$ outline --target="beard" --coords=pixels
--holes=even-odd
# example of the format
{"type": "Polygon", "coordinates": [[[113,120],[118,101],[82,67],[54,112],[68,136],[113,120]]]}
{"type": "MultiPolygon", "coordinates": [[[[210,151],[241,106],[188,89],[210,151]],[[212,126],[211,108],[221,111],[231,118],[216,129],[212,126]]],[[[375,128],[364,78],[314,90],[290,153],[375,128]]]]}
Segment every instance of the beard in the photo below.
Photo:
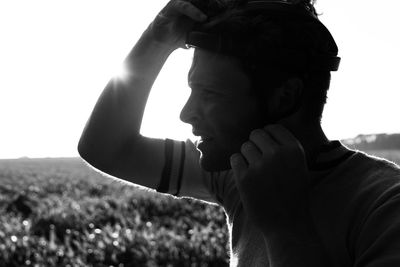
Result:
{"type": "Polygon", "coordinates": [[[222,140],[214,139],[210,141],[205,141],[199,144],[197,149],[201,152],[200,160],[200,164],[203,169],[209,172],[214,172],[223,171],[231,169],[230,161],[230,157],[234,154],[240,152],[241,145],[247,140],[251,130],[249,132],[240,136],[231,136],[227,137],[222,140]]]}
{"type": "Polygon", "coordinates": [[[229,159],[232,154],[226,153],[224,154],[226,155],[217,155],[219,156],[204,154],[201,150],[200,163],[201,167],[206,171],[211,172],[216,172],[223,171],[231,169],[230,161],[229,159]]]}
{"type": "Polygon", "coordinates": [[[201,153],[200,160],[200,164],[203,169],[209,172],[214,172],[223,171],[231,169],[230,158],[234,153],[240,153],[241,147],[243,143],[249,140],[249,136],[252,131],[258,128],[262,128],[269,124],[275,123],[275,120],[270,117],[264,116],[260,116],[247,126],[235,131],[230,131],[224,132],[222,137],[211,140],[207,140],[200,143],[197,148],[201,153]]]}

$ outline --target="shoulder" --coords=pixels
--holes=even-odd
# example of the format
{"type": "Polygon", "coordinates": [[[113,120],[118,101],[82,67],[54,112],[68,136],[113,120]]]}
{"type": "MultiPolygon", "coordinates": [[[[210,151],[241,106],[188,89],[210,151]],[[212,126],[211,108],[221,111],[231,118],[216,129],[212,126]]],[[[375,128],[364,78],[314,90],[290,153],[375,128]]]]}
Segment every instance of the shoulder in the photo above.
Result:
{"type": "MultiPolygon", "coordinates": [[[[321,178],[312,190],[312,209],[315,221],[319,227],[320,234],[327,240],[330,247],[345,247],[346,251],[342,251],[349,255],[352,262],[363,259],[363,255],[373,243],[381,237],[384,237],[380,248],[388,248],[395,243],[400,244],[399,240],[393,240],[392,245],[387,241],[390,236],[386,234],[386,230],[396,231],[400,229],[400,177],[400,168],[395,164],[387,160],[369,155],[363,152],[356,151],[352,155],[333,170],[321,178]]],[[[345,254],[334,254],[338,257],[345,254]]]]}
{"type": "Polygon", "coordinates": [[[335,178],[342,177],[348,182],[351,181],[355,182],[358,181],[360,185],[372,183],[384,183],[388,186],[391,184],[400,183],[400,167],[394,163],[386,159],[374,156],[361,151],[354,151],[353,155],[344,162],[334,170],[332,171],[330,176],[334,176],[335,178]]]}
{"type": "Polygon", "coordinates": [[[396,165],[386,160],[369,155],[359,151],[355,151],[352,156],[338,166],[327,174],[320,177],[318,183],[312,188],[311,195],[313,209],[320,217],[335,221],[339,224],[343,224],[353,229],[360,227],[368,216],[379,207],[392,199],[400,196],[400,168],[396,165]]]}
{"type": "Polygon", "coordinates": [[[359,202],[358,203],[363,206],[369,206],[370,209],[377,205],[382,201],[393,195],[400,195],[400,168],[394,163],[382,158],[376,157],[360,151],[356,151],[352,157],[340,168],[335,172],[334,179],[337,179],[342,192],[348,192],[349,201],[359,202]]]}
{"type": "Polygon", "coordinates": [[[390,161],[361,152],[357,152],[357,159],[363,167],[364,173],[364,177],[361,181],[357,196],[354,200],[353,210],[357,220],[353,221],[353,225],[349,240],[351,249],[350,253],[360,265],[370,262],[381,262],[382,266],[398,266],[400,263],[400,254],[397,253],[400,248],[400,238],[399,234],[400,228],[400,170],[399,166],[390,161]]]}
{"type": "Polygon", "coordinates": [[[371,201],[370,211],[374,210],[391,199],[400,197],[400,167],[394,163],[385,159],[370,155],[366,153],[358,151],[354,160],[355,162],[359,162],[361,175],[359,192],[371,201]]]}
{"type": "Polygon", "coordinates": [[[357,150],[352,159],[347,167],[349,172],[351,173],[351,170],[348,168],[352,168],[354,173],[361,175],[365,183],[380,184],[385,184],[382,186],[387,187],[400,183],[400,167],[394,163],[388,160],[365,153],[357,150]]]}

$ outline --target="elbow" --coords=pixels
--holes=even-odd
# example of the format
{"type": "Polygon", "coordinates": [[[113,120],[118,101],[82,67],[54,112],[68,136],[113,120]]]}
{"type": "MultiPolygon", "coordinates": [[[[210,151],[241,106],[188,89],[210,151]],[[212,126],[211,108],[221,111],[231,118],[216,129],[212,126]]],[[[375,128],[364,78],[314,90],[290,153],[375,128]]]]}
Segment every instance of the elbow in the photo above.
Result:
{"type": "Polygon", "coordinates": [[[107,145],[107,143],[97,141],[92,138],[85,138],[82,136],[78,143],[77,149],[80,157],[84,160],[90,165],[95,168],[101,171],[110,175],[113,175],[118,165],[121,155],[124,150],[120,148],[125,147],[120,144],[107,145]]]}
{"type": "Polygon", "coordinates": [[[94,163],[94,158],[93,154],[89,148],[87,144],[83,139],[82,136],[78,143],[77,149],[79,156],[83,159],[88,163],[93,166],[94,166],[93,161],[94,163]]]}
{"type": "Polygon", "coordinates": [[[83,140],[83,138],[81,138],[78,143],[77,150],[80,157],[85,160],[88,161],[88,158],[90,154],[89,154],[87,149],[83,140]]]}
{"type": "Polygon", "coordinates": [[[81,138],[78,143],[77,150],[80,157],[93,167],[104,172],[108,172],[106,171],[109,170],[109,162],[110,160],[105,157],[106,153],[103,152],[105,151],[101,151],[99,146],[94,144],[91,144],[81,137],[81,138]]]}
{"type": "Polygon", "coordinates": [[[77,149],[80,156],[84,160],[89,164],[95,168],[99,170],[108,174],[113,175],[114,171],[118,168],[120,161],[129,156],[129,148],[135,147],[135,142],[141,139],[136,136],[132,138],[118,142],[113,142],[106,140],[95,138],[94,136],[90,136],[83,134],[80,139],[78,143],[77,149]]]}

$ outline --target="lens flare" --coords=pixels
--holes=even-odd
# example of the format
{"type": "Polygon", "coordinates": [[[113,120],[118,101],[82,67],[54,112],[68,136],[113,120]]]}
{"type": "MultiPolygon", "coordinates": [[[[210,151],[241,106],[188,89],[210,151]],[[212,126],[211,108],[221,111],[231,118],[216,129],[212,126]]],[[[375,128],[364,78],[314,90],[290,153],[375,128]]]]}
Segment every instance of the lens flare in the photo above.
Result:
{"type": "Polygon", "coordinates": [[[119,64],[119,66],[118,64],[114,70],[113,76],[114,78],[125,79],[128,75],[128,71],[125,65],[123,64],[119,64]]]}

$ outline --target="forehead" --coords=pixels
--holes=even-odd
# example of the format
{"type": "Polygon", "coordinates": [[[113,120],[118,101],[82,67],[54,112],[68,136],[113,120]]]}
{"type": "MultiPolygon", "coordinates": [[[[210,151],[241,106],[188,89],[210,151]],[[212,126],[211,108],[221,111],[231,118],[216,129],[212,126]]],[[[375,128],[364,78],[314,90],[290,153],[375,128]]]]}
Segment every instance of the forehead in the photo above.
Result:
{"type": "Polygon", "coordinates": [[[248,76],[241,67],[238,59],[230,56],[218,54],[201,49],[195,49],[192,65],[188,74],[188,82],[192,89],[196,87],[205,87],[217,90],[228,91],[231,93],[248,93],[250,90],[250,80],[248,76]]]}

